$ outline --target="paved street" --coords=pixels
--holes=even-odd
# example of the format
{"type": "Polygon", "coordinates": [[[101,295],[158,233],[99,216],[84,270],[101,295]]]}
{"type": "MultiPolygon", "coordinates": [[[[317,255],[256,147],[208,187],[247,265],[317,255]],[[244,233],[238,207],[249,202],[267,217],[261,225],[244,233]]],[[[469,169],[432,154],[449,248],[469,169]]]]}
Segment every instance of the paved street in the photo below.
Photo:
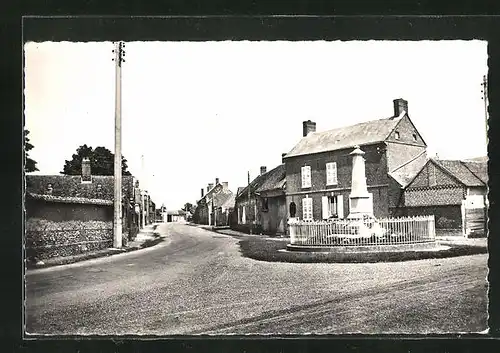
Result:
{"type": "Polygon", "coordinates": [[[260,262],[240,256],[237,239],[184,224],[161,224],[157,231],[168,235],[166,241],[152,248],[64,266],[30,271],[26,277],[26,324],[28,333],[49,334],[148,334],[161,335],[184,334],[246,334],[273,333],[277,334],[328,333],[383,333],[474,332],[485,330],[487,317],[487,255],[480,255],[434,260],[371,264],[301,264],[260,262]]]}

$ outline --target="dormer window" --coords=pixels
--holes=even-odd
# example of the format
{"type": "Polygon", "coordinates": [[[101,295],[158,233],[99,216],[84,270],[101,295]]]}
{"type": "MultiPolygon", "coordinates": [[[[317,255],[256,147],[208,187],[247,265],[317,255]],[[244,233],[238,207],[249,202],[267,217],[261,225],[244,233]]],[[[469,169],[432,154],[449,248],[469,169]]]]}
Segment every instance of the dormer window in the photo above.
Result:
{"type": "Polygon", "coordinates": [[[400,134],[397,130],[395,133],[395,139],[398,140],[400,139],[400,134]]]}

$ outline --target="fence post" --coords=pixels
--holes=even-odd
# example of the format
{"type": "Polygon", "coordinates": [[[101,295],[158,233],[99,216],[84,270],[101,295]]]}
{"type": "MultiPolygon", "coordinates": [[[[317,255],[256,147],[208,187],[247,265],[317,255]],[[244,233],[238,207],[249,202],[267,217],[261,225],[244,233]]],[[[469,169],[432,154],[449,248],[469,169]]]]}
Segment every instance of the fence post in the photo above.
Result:
{"type": "Polygon", "coordinates": [[[433,216],[428,216],[427,223],[428,221],[428,234],[429,238],[434,238],[433,225],[434,220],[434,216],[432,215],[433,216]]]}
{"type": "Polygon", "coordinates": [[[290,237],[291,243],[292,244],[294,244],[296,240],[295,238],[296,228],[295,230],[295,225],[293,224],[289,224],[290,237]]]}

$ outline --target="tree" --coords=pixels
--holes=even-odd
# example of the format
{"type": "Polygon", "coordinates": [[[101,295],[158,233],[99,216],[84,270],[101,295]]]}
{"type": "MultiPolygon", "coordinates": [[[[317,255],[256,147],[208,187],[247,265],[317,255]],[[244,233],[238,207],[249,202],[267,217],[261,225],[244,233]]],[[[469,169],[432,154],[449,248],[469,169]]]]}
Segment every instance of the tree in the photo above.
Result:
{"type": "MultiPolygon", "coordinates": [[[[66,160],[61,174],[70,175],[81,175],[81,167],[82,159],[86,157],[90,159],[91,171],[93,175],[114,175],[114,153],[104,147],[99,147],[93,148],[85,144],[77,148],[76,153],[72,155],[72,160],[66,160]]],[[[127,161],[122,155],[122,175],[132,175],[128,170],[127,161]]]]}
{"type": "Polygon", "coordinates": [[[30,131],[25,129],[24,131],[25,159],[25,171],[26,173],[31,172],[38,171],[38,169],[36,166],[37,162],[30,158],[28,154],[28,151],[32,150],[34,147],[29,141],[28,135],[30,131]]]}
{"type": "Polygon", "coordinates": [[[189,203],[184,204],[184,207],[182,209],[183,211],[192,213],[193,210],[194,212],[194,208],[193,204],[192,204],[188,202],[189,203]]]}

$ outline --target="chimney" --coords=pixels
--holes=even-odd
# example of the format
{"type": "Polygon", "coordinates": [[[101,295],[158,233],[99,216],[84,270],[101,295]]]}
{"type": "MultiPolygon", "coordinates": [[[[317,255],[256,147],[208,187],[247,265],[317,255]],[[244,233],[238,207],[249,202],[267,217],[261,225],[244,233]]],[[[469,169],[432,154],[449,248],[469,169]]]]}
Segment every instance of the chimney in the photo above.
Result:
{"type": "Polygon", "coordinates": [[[218,185],[219,183],[219,178],[215,178],[215,185],[218,185]]]}
{"type": "Polygon", "coordinates": [[[227,190],[228,188],[228,182],[222,182],[223,188],[227,190]]]}
{"type": "Polygon", "coordinates": [[[211,183],[209,183],[207,189],[207,193],[215,186],[211,183]]]}
{"type": "Polygon", "coordinates": [[[203,199],[204,195],[204,190],[205,189],[201,188],[201,196],[203,199]]]}
{"type": "Polygon", "coordinates": [[[284,157],[285,157],[287,153],[282,153],[281,157],[282,155],[282,163],[284,163],[284,157]]]}
{"type": "Polygon", "coordinates": [[[90,159],[86,157],[82,159],[82,182],[91,182],[91,172],[90,159]]]}
{"type": "Polygon", "coordinates": [[[401,98],[393,100],[394,106],[394,116],[397,117],[404,111],[407,113],[408,113],[408,102],[405,100],[401,98]]]}
{"type": "Polygon", "coordinates": [[[311,133],[316,131],[316,123],[310,120],[303,122],[303,138],[311,133]]]}
{"type": "Polygon", "coordinates": [[[266,174],[267,168],[266,166],[265,166],[261,166],[260,169],[260,175],[264,174],[265,172],[266,174]]]}

